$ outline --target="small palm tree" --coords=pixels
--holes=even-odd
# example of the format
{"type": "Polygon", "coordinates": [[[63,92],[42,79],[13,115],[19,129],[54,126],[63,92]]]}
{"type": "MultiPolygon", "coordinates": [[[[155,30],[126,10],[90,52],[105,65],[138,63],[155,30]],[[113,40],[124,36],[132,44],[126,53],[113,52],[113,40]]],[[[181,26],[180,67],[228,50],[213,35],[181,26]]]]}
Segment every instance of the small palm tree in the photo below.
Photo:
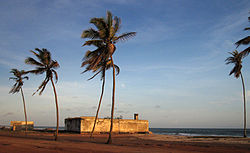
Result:
{"type": "Polygon", "coordinates": [[[90,23],[94,24],[97,29],[97,30],[91,28],[87,30],[84,30],[81,37],[84,38],[88,38],[92,40],[87,40],[83,46],[88,45],[92,45],[97,47],[96,51],[95,49],[95,54],[97,55],[95,59],[91,65],[92,68],[94,68],[103,60],[110,60],[113,70],[113,84],[112,99],[111,118],[111,122],[109,136],[107,143],[107,144],[111,144],[112,142],[113,117],[114,113],[115,95],[115,66],[113,58],[113,55],[116,49],[116,48],[115,44],[118,42],[123,40],[123,41],[135,36],[137,32],[130,32],[124,33],[119,36],[117,36],[118,30],[119,32],[121,22],[120,18],[116,17],[116,15],[113,19],[112,13],[108,11],[107,10],[107,14],[106,18],[91,18],[90,23]]]}
{"type": "Polygon", "coordinates": [[[59,113],[58,106],[57,95],[55,85],[53,79],[54,75],[57,83],[58,79],[58,76],[56,71],[54,70],[58,68],[59,68],[59,63],[51,58],[51,54],[48,50],[43,48],[42,50],[41,50],[37,48],[35,50],[38,52],[32,51],[30,52],[32,53],[37,57],[38,61],[33,58],[29,57],[25,60],[25,63],[28,64],[36,66],[36,69],[29,71],[28,72],[28,73],[32,73],[37,75],[42,74],[45,72],[46,74],[46,76],[44,80],[38,88],[33,94],[33,96],[36,92],[40,91],[39,94],[40,95],[42,94],[48,82],[51,81],[55,97],[56,111],[57,122],[55,136],[55,140],[57,140],[59,124],[59,113]]]}
{"type": "Polygon", "coordinates": [[[25,73],[28,73],[23,70],[20,71],[16,69],[11,69],[10,73],[13,73],[14,77],[11,77],[8,79],[16,81],[15,82],[15,83],[12,88],[12,89],[8,92],[13,94],[19,92],[21,89],[21,93],[23,102],[24,109],[25,123],[25,132],[27,132],[27,115],[26,111],[25,100],[22,88],[23,84],[23,80],[26,79],[28,80],[28,77],[26,76],[23,77],[23,75],[27,74],[25,73]]]}
{"type": "MultiPolygon", "coordinates": [[[[237,45],[236,49],[237,48],[241,45],[249,45],[250,41],[250,36],[248,36],[240,40],[235,43],[237,45]]],[[[241,53],[243,57],[247,56],[250,52],[250,47],[247,48],[240,52],[240,55],[241,53]]],[[[243,30],[247,31],[250,30],[250,27],[248,27],[243,30]]],[[[248,17],[248,21],[250,22],[250,17],[248,17]]]]}
{"type": "Polygon", "coordinates": [[[243,54],[239,54],[237,50],[236,50],[232,52],[228,52],[233,56],[228,57],[225,61],[226,61],[226,64],[234,64],[234,66],[232,70],[230,71],[229,75],[230,75],[234,74],[235,78],[237,78],[241,77],[242,84],[243,90],[243,98],[244,102],[243,100],[244,110],[244,127],[243,136],[246,137],[247,137],[246,130],[246,103],[245,92],[245,88],[243,76],[241,71],[242,65],[242,59],[245,57],[241,55],[243,54]]]}
{"type": "MultiPolygon", "coordinates": [[[[84,73],[88,71],[92,71],[91,70],[95,73],[92,77],[87,80],[90,80],[94,78],[94,77],[101,73],[101,80],[103,81],[102,86],[101,93],[97,110],[95,118],[94,123],[92,130],[91,135],[90,137],[92,138],[95,128],[96,122],[97,121],[100,108],[103,95],[104,91],[105,81],[105,76],[106,70],[110,69],[112,67],[110,59],[109,61],[106,61],[104,60],[98,64],[95,68],[94,67],[93,69],[91,64],[93,60],[94,59],[96,58],[94,53],[93,55],[91,51],[89,51],[87,52],[86,53],[82,63],[81,67],[85,67],[83,66],[87,65],[85,71],[81,72],[84,73]]],[[[119,67],[116,64],[115,66],[117,73],[116,75],[118,75],[120,71],[119,67]]]]}

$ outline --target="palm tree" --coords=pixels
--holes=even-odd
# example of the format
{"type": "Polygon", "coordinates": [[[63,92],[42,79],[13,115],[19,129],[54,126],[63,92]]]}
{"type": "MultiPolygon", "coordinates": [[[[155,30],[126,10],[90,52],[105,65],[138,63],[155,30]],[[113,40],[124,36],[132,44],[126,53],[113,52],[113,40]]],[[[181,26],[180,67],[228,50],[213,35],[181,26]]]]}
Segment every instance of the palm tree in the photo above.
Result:
{"type": "MultiPolygon", "coordinates": [[[[82,63],[81,67],[85,67],[83,66],[87,65],[86,69],[81,73],[84,73],[91,70],[95,73],[91,78],[87,79],[90,80],[92,79],[100,73],[101,73],[101,80],[103,81],[102,86],[101,93],[97,110],[95,118],[93,127],[91,132],[91,136],[90,137],[92,138],[95,128],[96,123],[98,116],[100,108],[103,95],[104,91],[105,81],[105,76],[106,70],[110,69],[112,67],[110,59],[109,61],[106,61],[104,60],[98,64],[95,68],[91,69],[90,70],[91,64],[94,58],[96,58],[94,54],[90,54],[93,52],[89,51],[87,52],[86,53],[82,63]]],[[[119,67],[116,64],[115,66],[117,73],[116,75],[118,75],[120,71],[119,67]]]]}
{"type": "Polygon", "coordinates": [[[53,79],[54,75],[57,83],[58,79],[58,76],[56,71],[54,70],[57,68],[59,68],[59,63],[56,61],[51,59],[51,54],[48,50],[43,48],[42,50],[41,50],[37,48],[35,50],[38,52],[32,51],[30,52],[32,53],[37,57],[38,61],[33,58],[29,57],[25,60],[25,63],[28,64],[36,66],[37,67],[33,70],[27,72],[30,73],[32,73],[37,75],[42,74],[45,72],[46,72],[46,76],[44,80],[38,88],[33,94],[33,95],[40,90],[39,94],[40,96],[43,92],[48,82],[51,81],[55,97],[56,110],[57,124],[55,135],[55,141],[57,140],[59,124],[59,113],[58,106],[57,95],[55,85],[53,79]]]}
{"type": "Polygon", "coordinates": [[[111,119],[111,124],[110,128],[109,137],[107,143],[110,144],[112,143],[112,139],[113,119],[114,112],[115,94],[115,66],[113,58],[113,53],[115,52],[116,48],[115,44],[120,41],[123,41],[136,35],[136,32],[130,32],[124,33],[119,36],[117,36],[118,30],[119,32],[121,22],[120,18],[116,17],[116,15],[113,19],[112,13],[108,11],[107,12],[106,18],[91,18],[90,23],[94,24],[97,29],[97,30],[91,28],[87,30],[84,30],[81,37],[83,38],[87,38],[92,39],[87,41],[83,44],[83,46],[88,45],[92,45],[98,48],[94,51],[97,56],[91,65],[92,68],[94,68],[103,60],[110,60],[113,70],[113,87],[112,98],[111,119]]]}
{"type": "Polygon", "coordinates": [[[241,77],[242,84],[243,90],[243,97],[244,113],[244,127],[243,136],[246,137],[247,137],[246,130],[246,103],[245,92],[245,88],[243,76],[241,71],[242,65],[242,59],[245,57],[241,55],[243,54],[241,54],[236,50],[232,52],[228,52],[233,56],[228,57],[225,61],[226,61],[226,64],[234,64],[234,66],[232,70],[230,71],[229,75],[234,74],[235,78],[237,78],[241,77]]]}
{"type": "Polygon", "coordinates": [[[23,80],[26,79],[28,80],[28,77],[27,76],[21,77],[26,74],[26,73],[28,73],[23,70],[20,71],[16,69],[11,69],[10,73],[13,73],[14,77],[10,77],[9,79],[11,80],[11,79],[15,81],[15,83],[12,88],[12,89],[8,92],[13,94],[19,92],[21,89],[21,93],[23,102],[24,109],[25,123],[25,134],[27,131],[27,115],[26,111],[25,100],[22,88],[23,84],[23,80]]]}
{"type": "MultiPolygon", "coordinates": [[[[234,44],[238,46],[235,48],[237,48],[241,45],[249,45],[250,41],[250,36],[248,36],[236,42],[236,43],[234,44]]],[[[250,47],[247,48],[240,52],[240,55],[241,53],[243,57],[247,56],[250,52],[250,47]]],[[[250,27],[248,27],[243,30],[247,31],[250,30],[250,27]]],[[[250,17],[248,17],[248,21],[250,22],[250,17]]]]}

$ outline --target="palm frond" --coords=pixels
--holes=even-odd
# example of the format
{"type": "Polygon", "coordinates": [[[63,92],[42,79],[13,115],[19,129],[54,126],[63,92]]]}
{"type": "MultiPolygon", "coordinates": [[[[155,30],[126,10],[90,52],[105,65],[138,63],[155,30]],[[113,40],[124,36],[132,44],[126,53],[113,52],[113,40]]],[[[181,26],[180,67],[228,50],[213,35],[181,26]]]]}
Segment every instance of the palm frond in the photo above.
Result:
{"type": "Polygon", "coordinates": [[[136,32],[127,32],[129,33],[124,33],[121,35],[117,37],[114,37],[113,42],[115,43],[119,41],[125,41],[129,39],[130,38],[134,37],[136,34],[136,32]]]}
{"type": "Polygon", "coordinates": [[[90,23],[94,24],[98,30],[101,30],[106,29],[106,24],[104,18],[92,18],[90,21],[90,23]]]}
{"type": "Polygon", "coordinates": [[[250,30],[250,27],[248,27],[244,29],[245,31],[250,30]]]}
{"type": "Polygon", "coordinates": [[[243,58],[247,56],[250,52],[250,47],[247,48],[239,53],[243,58]]]}
{"type": "Polygon", "coordinates": [[[84,30],[81,36],[81,38],[87,38],[94,39],[99,38],[99,33],[95,30],[92,28],[91,28],[87,30],[84,30]]]}
{"type": "Polygon", "coordinates": [[[111,12],[109,11],[107,11],[106,22],[108,27],[106,28],[110,29],[111,28],[113,23],[112,24],[113,20],[113,17],[111,12]]]}
{"type": "Polygon", "coordinates": [[[111,36],[113,38],[115,35],[119,30],[121,26],[120,27],[121,21],[121,19],[115,16],[114,19],[114,30],[111,36]]]}
{"type": "Polygon", "coordinates": [[[26,76],[21,79],[25,79],[28,80],[30,78],[27,76],[26,76]]]}
{"type": "Polygon", "coordinates": [[[114,65],[114,66],[116,70],[116,75],[119,75],[120,71],[120,68],[116,65],[114,65]]]}
{"type": "Polygon", "coordinates": [[[44,71],[45,73],[47,69],[44,67],[37,67],[37,68],[33,70],[27,71],[27,73],[40,74],[44,73],[44,71]]]}
{"type": "Polygon", "coordinates": [[[99,74],[102,70],[101,70],[96,73],[90,78],[87,80],[91,80],[92,79],[99,74]]]}
{"type": "Polygon", "coordinates": [[[19,78],[13,77],[9,77],[9,80],[17,80],[19,78]]]}
{"type": "Polygon", "coordinates": [[[51,68],[55,68],[56,69],[60,67],[59,63],[58,62],[53,60],[52,62],[51,60],[51,68]]]}
{"type": "Polygon", "coordinates": [[[103,46],[103,40],[89,40],[85,42],[82,46],[86,46],[87,45],[88,46],[93,45],[97,47],[99,47],[103,46]]]}
{"type": "Polygon", "coordinates": [[[13,94],[17,92],[16,87],[18,83],[16,82],[12,87],[10,91],[8,92],[13,94]]]}
{"type": "Polygon", "coordinates": [[[25,63],[30,65],[43,66],[45,65],[41,63],[30,57],[29,56],[26,60],[25,58],[25,63]]]}
{"type": "Polygon", "coordinates": [[[40,89],[41,91],[40,90],[39,95],[41,95],[45,88],[49,80],[49,79],[47,76],[45,79],[38,88],[32,95],[35,95],[40,89]]]}
{"type": "Polygon", "coordinates": [[[237,48],[241,45],[248,45],[250,42],[250,36],[248,36],[240,40],[235,43],[237,45],[236,49],[237,48]]]}

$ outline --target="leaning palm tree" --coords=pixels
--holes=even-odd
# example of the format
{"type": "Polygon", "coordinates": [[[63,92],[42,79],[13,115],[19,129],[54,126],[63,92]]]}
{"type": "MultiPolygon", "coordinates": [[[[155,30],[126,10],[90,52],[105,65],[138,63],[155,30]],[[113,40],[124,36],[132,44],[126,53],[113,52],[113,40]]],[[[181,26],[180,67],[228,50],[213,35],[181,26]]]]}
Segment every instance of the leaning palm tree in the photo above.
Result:
{"type": "Polygon", "coordinates": [[[26,79],[28,80],[28,77],[26,76],[23,77],[23,75],[27,74],[25,73],[28,73],[23,70],[20,71],[16,69],[11,69],[10,73],[13,73],[14,77],[10,77],[9,79],[11,80],[11,79],[15,81],[15,83],[12,88],[12,89],[8,92],[13,94],[19,92],[21,89],[21,93],[23,102],[24,109],[25,123],[25,132],[27,132],[27,115],[26,111],[25,100],[22,88],[23,84],[23,80],[26,79]]]}
{"type": "MultiPolygon", "coordinates": [[[[235,45],[237,45],[236,49],[237,48],[241,45],[249,45],[250,41],[250,36],[246,36],[246,37],[236,42],[235,45]]],[[[250,47],[247,48],[240,52],[240,55],[241,53],[243,57],[247,56],[250,52],[250,47]]],[[[250,30],[250,27],[248,27],[243,30],[247,31],[250,30]]],[[[250,22],[250,17],[248,17],[248,21],[250,22]]]]}
{"type": "Polygon", "coordinates": [[[116,15],[113,19],[112,13],[108,11],[107,10],[107,14],[106,18],[91,18],[90,23],[94,24],[97,29],[97,30],[91,28],[87,30],[84,30],[81,37],[83,38],[87,38],[92,39],[87,41],[83,44],[83,46],[87,45],[91,45],[97,47],[96,51],[95,49],[95,54],[98,54],[93,62],[91,67],[94,68],[103,60],[111,60],[111,64],[113,69],[113,84],[112,99],[111,118],[111,122],[109,136],[107,143],[110,144],[112,143],[112,139],[113,119],[114,112],[115,96],[115,66],[113,58],[113,53],[115,52],[116,48],[115,44],[120,41],[123,41],[136,35],[136,32],[130,32],[124,33],[119,36],[117,36],[118,30],[119,32],[121,22],[120,18],[116,17],[116,15]]]}
{"type": "Polygon", "coordinates": [[[238,53],[238,51],[236,50],[232,52],[228,52],[233,56],[228,57],[225,61],[226,61],[226,64],[234,64],[234,66],[232,70],[230,71],[229,75],[230,75],[234,74],[235,78],[237,78],[241,77],[242,84],[243,90],[243,97],[244,113],[244,127],[243,136],[246,137],[247,137],[246,130],[246,103],[245,92],[245,88],[243,76],[241,71],[242,65],[242,59],[245,57],[241,55],[243,54],[238,53]]]}
{"type": "Polygon", "coordinates": [[[58,80],[58,76],[56,71],[54,70],[57,68],[59,68],[59,63],[56,61],[51,59],[51,54],[48,50],[43,48],[42,50],[41,50],[37,48],[35,50],[38,52],[32,51],[31,51],[37,58],[38,60],[33,59],[35,58],[28,57],[25,61],[26,64],[28,64],[36,66],[37,67],[33,70],[27,72],[30,73],[32,73],[37,75],[42,74],[45,72],[46,74],[46,76],[44,80],[38,88],[33,94],[33,96],[36,92],[40,91],[39,94],[40,95],[42,94],[48,82],[51,81],[55,97],[56,111],[57,123],[55,135],[55,140],[57,140],[59,124],[59,113],[58,106],[57,95],[55,85],[53,79],[54,75],[55,77],[56,83],[58,80]]]}
{"type": "MultiPolygon", "coordinates": [[[[92,138],[95,128],[96,122],[97,121],[100,108],[104,91],[105,81],[105,76],[106,70],[110,69],[112,67],[111,62],[110,60],[106,61],[104,60],[98,64],[95,68],[91,69],[90,69],[93,58],[96,58],[94,54],[90,54],[93,52],[89,51],[87,52],[86,53],[82,63],[81,67],[85,67],[83,66],[87,65],[85,69],[86,70],[81,73],[84,73],[91,70],[95,73],[92,77],[87,80],[90,80],[94,78],[94,77],[101,73],[101,77],[102,85],[101,93],[97,110],[95,118],[93,127],[91,132],[91,136],[90,137],[92,138]]],[[[116,75],[118,75],[120,71],[119,67],[116,64],[115,66],[117,73],[116,75]]]]}

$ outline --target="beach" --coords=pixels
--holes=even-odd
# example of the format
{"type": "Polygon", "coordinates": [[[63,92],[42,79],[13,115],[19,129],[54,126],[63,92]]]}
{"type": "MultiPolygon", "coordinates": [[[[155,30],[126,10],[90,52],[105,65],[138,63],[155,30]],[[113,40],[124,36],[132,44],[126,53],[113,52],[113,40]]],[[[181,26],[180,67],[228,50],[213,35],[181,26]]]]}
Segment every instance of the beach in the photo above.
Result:
{"type": "Polygon", "coordinates": [[[245,153],[250,152],[250,138],[232,137],[219,137],[193,136],[179,136],[167,135],[145,134],[113,134],[113,142],[111,145],[105,144],[108,136],[107,134],[94,135],[94,138],[90,139],[89,134],[65,133],[60,133],[57,141],[53,141],[53,133],[45,132],[33,131],[29,131],[26,136],[24,132],[17,132],[1,130],[0,133],[0,153],[34,153],[32,152],[40,153],[44,152],[49,153],[65,153],[69,152],[76,153],[84,152],[91,153],[126,153],[130,152],[141,153],[187,153],[187,152],[194,153],[202,152],[221,153],[236,153],[240,152],[245,153]]]}

